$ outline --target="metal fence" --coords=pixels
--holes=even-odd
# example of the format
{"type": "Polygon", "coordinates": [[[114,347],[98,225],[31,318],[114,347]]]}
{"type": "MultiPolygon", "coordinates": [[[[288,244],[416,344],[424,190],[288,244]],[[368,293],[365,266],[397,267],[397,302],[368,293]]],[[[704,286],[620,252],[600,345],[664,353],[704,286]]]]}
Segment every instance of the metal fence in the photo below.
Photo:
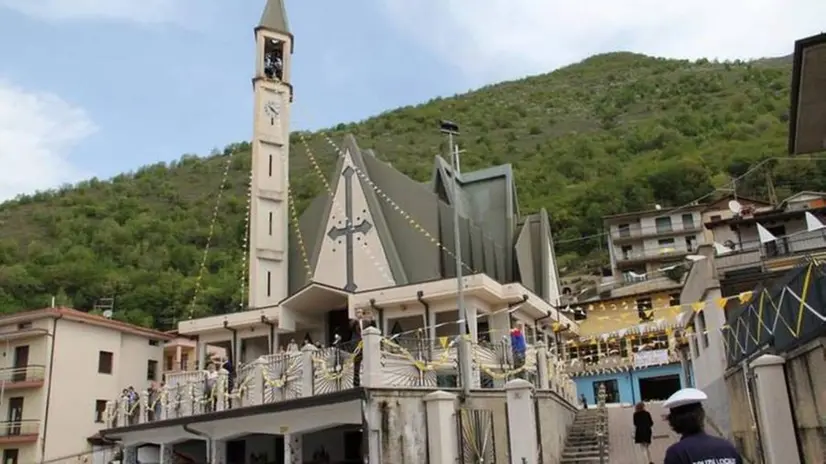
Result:
{"type": "Polygon", "coordinates": [[[729,366],[734,366],[759,350],[768,347],[779,352],[788,351],[826,333],[826,264],[811,262],[789,272],[775,282],[765,286],[761,285],[737,298],[730,298],[724,309],[728,315],[726,324],[723,328],[723,336],[729,366]]]}

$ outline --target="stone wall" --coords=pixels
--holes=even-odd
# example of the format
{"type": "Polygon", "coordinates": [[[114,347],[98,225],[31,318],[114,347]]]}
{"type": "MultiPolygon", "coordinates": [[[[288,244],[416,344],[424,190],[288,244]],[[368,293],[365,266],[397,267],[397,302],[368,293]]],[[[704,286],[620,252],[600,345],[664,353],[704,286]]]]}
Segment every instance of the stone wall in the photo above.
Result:
{"type": "Polygon", "coordinates": [[[543,464],[556,464],[560,462],[568,430],[574,420],[576,409],[554,392],[538,391],[535,396],[538,413],[538,429],[542,459],[543,464]]]}
{"type": "MultiPolygon", "coordinates": [[[[478,448],[479,444],[467,444],[460,429],[460,422],[464,421],[463,428],[475,427],[480,435],[489,435],[491,439],[489,443],[485,440],[489,456],[497,463],[510,463],[509,419],[518,428],[517,433],[536,436],[543,463],[548,464],[559,463],[568,428],[574,419],[576,408],[557,393],[545,390],[534,393],[533,400],[536,417],[521,417],[508,414],[506,389],[473,390],[468,399],[463,402],[458,389],[448,389],[444,391],[456,396],[453,406],[454,412],[446,429],[455,434],[457,450],[462,457],[462,446],[478,448]],[[482,411],[481,417],[472,415],[470,411],[482,411]],[[539,427],[532,427],[538,417],[539,427]]],[[[428,453],[428,411],[425,397],[432,394],[434,390],[424,389],[369,389],[367,404],[368,416],[380,421],[381,436],[379,442],[380,462],[390,462],[398,464],[432,462],[428,453]]]]}
{"type": "MultiPolygon", "coordinates": [[[[790,399],[790,409],[795,423],[798,446],[805,462],[826,462],[826,338],[820,338],[782,356],[787,360],[784,367],[786,381],[790,399]]],[[[760,441],[770,437],[760,437],[760,423],[756,419],[756,402],[760,395],[760,391],[753,391],[753,405],[751,410],[742,366],[728,371],[725,381],[730,399],[731,427],[735,443],[744,455],[753,462],[760,462],[765,451],[760,441]]]]}
{"type": "Polygon", "coordinates": [[[826,347],[826,337],[807,345],[798,350],[786,361],[785,372],[791,399],[791,410],[796,422],[797,434],[802,453],[807,462],[826,462],[826,347]]]}

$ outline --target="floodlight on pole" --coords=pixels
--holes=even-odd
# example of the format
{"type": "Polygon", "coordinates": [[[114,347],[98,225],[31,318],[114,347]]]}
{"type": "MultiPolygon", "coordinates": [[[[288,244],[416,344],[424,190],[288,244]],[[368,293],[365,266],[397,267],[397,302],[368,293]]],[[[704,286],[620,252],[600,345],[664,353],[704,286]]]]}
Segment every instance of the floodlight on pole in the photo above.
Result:
{"type": "Polygon", "coordinates": [[[457,306],[459,318],[459,330],[458,351],[459,371],[463,394],[467,397],[470,392],[470,387],[472,379],[470,353],[467,337],[467,312],[465,307],[461,247],[460,243],[461,237],[459,223],[460,219],[457,200],[458,196],[459,150],[454,138],[460,134],[458,125],[452,121],[442,120],[440,124],[440,131],[448,136],[448,145],[451,161],[451,190],[453,202],[454,251],[457,285],[457,306]]]}

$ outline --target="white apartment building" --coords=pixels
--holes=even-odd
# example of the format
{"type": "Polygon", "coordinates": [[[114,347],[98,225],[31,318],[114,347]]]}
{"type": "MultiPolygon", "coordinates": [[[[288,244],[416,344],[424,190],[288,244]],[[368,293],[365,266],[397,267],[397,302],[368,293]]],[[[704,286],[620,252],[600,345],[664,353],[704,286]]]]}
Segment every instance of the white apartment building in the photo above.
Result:
{"type": "Polygon", "coordinates": [[[144,390],[154,381],[160,381],[164,343],[171,335],[67,308],[48,308],[0,316],[0,342],[4,351],[0,366],[0,451],[3,464],[30,464],[60,459],[64,462],[92,462],[89,456],[93,449],[92,441],[103,425],[106,402],[131,385],[137,390],[144,390]]]}
{"type": "Polygon", "coordinates": [[[612,274],[615,280],[623,279],[628,282],[643,280],[646,276],[656,272],[660,269],[684,260],[686,255],[696,252],[697,247],[705,242],[701,219],[701,214],[706,205],[694,205],[688,207],[657,209],[613,215],[604,217],[604,224],[608,234],[608,245],[612,274]]]}

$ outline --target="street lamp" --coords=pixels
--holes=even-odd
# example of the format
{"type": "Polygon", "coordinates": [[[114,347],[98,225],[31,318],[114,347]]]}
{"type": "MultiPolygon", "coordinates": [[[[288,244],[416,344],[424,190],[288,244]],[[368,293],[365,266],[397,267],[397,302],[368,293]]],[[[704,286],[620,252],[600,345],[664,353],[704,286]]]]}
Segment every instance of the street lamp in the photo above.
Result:
{"type": "Polygon", "coordinates": [[[472,380],[470,350],[466,339],[467,331],[467,315],[464,298],[462,260],[461,255],[458,201],[459,150],[453,139],[460,134],[458,125],[452,121],[442,120],[440,124],[440,132],[448,135],[448,147],[450,155],[451,179],[451,189],[453,200],[454,251],[457,285],[457,306],[459,317],[458,361],[463,393],[467,397],[470,391],[470,385],[472,380]]]}

